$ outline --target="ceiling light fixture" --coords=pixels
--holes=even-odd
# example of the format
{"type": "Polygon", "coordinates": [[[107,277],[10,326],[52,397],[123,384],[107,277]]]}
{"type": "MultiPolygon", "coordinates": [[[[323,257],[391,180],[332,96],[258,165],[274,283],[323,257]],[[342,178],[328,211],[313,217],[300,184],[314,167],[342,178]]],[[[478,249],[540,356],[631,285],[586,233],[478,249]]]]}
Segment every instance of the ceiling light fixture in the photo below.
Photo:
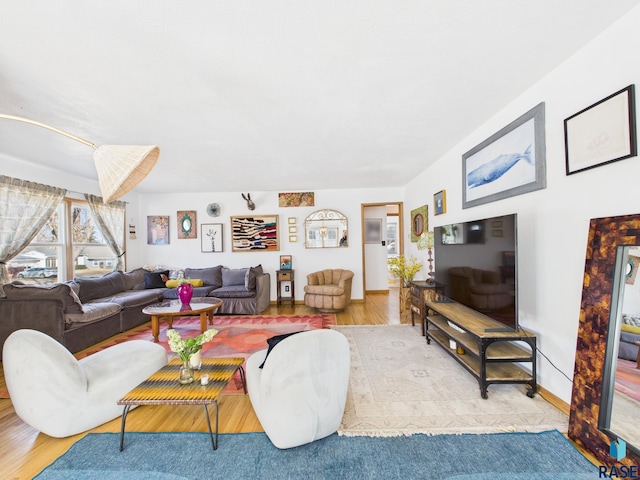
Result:
{"type": "Polygon", "coordinates": [[[93,156],[98,176],[98,180],[104,203],[109,203],[121,197],[130,191],[136,186],[151,172],[157,161],[160,151],[158,146],[114,145],[107,145],[97,146],[91,142],[46,124],[26,118],[0,113],[0,118],[18,121],[38,126],[55,132],[77,141],[93,148],[94,152],[93,156]]]}

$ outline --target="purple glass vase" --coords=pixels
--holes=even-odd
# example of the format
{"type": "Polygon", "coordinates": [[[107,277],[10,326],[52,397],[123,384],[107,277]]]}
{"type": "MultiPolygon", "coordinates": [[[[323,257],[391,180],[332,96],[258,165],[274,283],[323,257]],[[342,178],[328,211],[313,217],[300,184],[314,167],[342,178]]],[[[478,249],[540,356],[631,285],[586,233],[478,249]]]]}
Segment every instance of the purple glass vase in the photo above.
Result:
{"type": "Polygon", "coordinates": [[[190,303],[193,293],[193,286],[189,283],[181,283],[176,288],[178,297],[183,305],[187,305],[190,303]]]}

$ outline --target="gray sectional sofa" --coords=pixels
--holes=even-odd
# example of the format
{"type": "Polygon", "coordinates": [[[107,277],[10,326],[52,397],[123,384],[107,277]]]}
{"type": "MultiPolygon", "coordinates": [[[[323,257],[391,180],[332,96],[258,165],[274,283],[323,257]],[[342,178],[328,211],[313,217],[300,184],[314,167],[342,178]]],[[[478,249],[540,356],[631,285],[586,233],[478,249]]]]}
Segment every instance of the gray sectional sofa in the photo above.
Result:
{"type": "MultiPolygon", "coordinates": [[[[167,288],[165,281],[169,274],[169,270],[151,271],[142,268],[127,272],[116,271],[99,278],[77,278],[72,281],[49,286],[35,285],[25,285],[16,282],[2,286],[5,296],[0,299],[0,353],[5,340],[13,331],[24,328],[39,330],[56,339],[74,353],[124,331],[149,321],[150,317],[142,313],[143,307],[169,299],[177,298],[176,288],[167,288]]],[[[185,278],[202,279],[202,286],[194,288],[194,297],[216,297],[223,300],[223,305],[218,309],[217,314],[259,314],[270,305],[270,275],[262,270],[262,266],[234,270],[217,266],[206,268],[188,268],[181,272],[185,278]]]]}

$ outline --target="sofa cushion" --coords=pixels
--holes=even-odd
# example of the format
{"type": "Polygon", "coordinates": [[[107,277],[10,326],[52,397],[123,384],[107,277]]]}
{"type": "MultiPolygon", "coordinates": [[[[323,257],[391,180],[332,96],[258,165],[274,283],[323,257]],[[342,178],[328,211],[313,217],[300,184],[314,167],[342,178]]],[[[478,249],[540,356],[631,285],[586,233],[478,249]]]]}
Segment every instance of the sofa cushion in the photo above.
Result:
{"type": "Polygon", "coordinates": [[[323,295],[338,296],[344,294],[344,288],[340,287],[337,285],[332,285],[308,285],[304,286],[304,292],[311,294],[323,295]]]}
{"type": "Polygon", "coordinates": [[[229,286],[223,287],[213,290],[209,295],[209,296],[221,298],[248,298],[253,297],[257,294],[255,290],[248,290],[242,285],[233,285],[229,286]]]}
{"type": "Polygon", "coordinates": [[[222,276],[222,266],[219,265],[214,267],[200,268],[186,268],[184,271],[184,277],[188,278],[203,279],[203,286],[212,286],[217,289],[223,285],[222,276]]]}
{"type": "Polygon", "coordinates": [[[169,273],[168,269],[163,271],[149,272],[145,273],[145,289],[166,288],[166,282],[169,278],[169,273]]]}
{"type": "MultiPolygon", "coordinates": [[[[194,287],[192,297],[192,301],[197,303],[197,297],[207,297],[212,290],[215,289],[211,286],[203,286],[201,287],[194,287]]],[[[168,288],[163,291],[163,299],[178,299],[177,289],[175,288],[168,288]]]]}
{"type": "Polygon", "coordinates": [[[63,311],[66,313],[83,313],[83,305],[78,297],[67,283],[62,283],[49,286],[43,285],[26,285],[6,284],[3,287],[7,300],[36,300],[41,299],[45,300],[54,299],[58,299],[62,301],[63,305],[63,311]]]}
{"type": "Polygon", "coordinates": [[[623,312],[622,316],[624,325],[625,324],[636,326],[640,326],[640,314],[624,314],[623,312]]]}
{"type": "Polygon", "coordinates": [[[249,268],[235,269],[222,268],[222,287],[237,286],[241,286],[247,289],[248,280],[249,272],[249,268]]]}
{"type": "Polygon", "coordinates": [[[93,303],[88,303],[84,305],[84,313],[67,313],[64,315],[65,323],[69,324],[74,323],[87,323],[109,317],[118,313],[121,309],[120,305],[113,303],[102,303],[97,302],[93,303]]]}
{"type": "Polygon", "coordinates": [[[82,302],[85,303],[91,300],[115,294],[126,290],[125,278],[122,272],[118,271],[113,271],[101,277],[93,278],[95,277],[88,278],[78,277],[73,280],[80,285],[79,297],[82,302]]]}
{"type": "Polygon", "coordinates": [[[138,268],[128,272],[122,272],[125,279],[125,284],[126,290],[141,290],[145,288],[145,274],[150,272],[142,268],[138,268]]]}
{"type": "Polygon", "coordinates": [[[118,304],[123,309],[128,309],[137,308],[141,309],[150,304],[162,301],[163,293],[168,290],[165,288],[160,289],[154,289],[134,290],[116,293],[116,294],[98,299],[88,303],[101,303],[105,302],[118,304]]]}

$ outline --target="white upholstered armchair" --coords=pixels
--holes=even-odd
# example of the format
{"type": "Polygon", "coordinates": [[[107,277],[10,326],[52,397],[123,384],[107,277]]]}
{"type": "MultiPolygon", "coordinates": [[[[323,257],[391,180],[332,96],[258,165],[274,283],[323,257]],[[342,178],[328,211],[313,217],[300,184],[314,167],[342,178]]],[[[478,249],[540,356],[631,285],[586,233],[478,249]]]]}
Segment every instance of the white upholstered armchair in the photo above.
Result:
{"type": "Polygon", "coordinates": [[[167,363],[167,354],[163,346],[142,340],[133,340],[109,347],[78,361],[61,343],[39,331],[22,328],[9,335],[3,347],[3,365],[6,384],[17,415],[27,424],[52,437],[66,437],[88,430],[120,416],[124,408],[116,403],[124,395],[167,363]]]}
{"type": "Polygon", "coordinates": [[[294,447],[321,439],[335,432],[341,424],[346,402],[350,367],[350,354],[348,341],[344,335],[334,330],[318,329],[299,333],[289,336],[278,343],[267,356],[267,349],[257,352],[247,359],[246,376],[249,396],[255,412],[271,442],[278,448],[283,449],[294,447]],[[264,368],[259,367],[264,361],[264,368]]]}

